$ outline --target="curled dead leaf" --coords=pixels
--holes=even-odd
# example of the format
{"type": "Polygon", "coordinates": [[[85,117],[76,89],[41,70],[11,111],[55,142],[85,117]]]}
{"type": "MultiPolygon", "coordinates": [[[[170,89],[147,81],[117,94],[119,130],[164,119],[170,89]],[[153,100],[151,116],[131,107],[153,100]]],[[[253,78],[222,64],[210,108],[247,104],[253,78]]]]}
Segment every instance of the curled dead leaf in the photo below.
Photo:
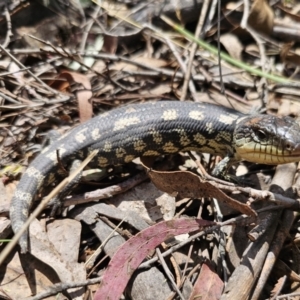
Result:
{"type": "Polygon", "coordinates": [[[255,0],[255,1],[252,6],[250,14],[248,20],[248,24],[257,31],[261,33],[263,33],[269,36],[270,36],[273,30],[274,20],[274,13],[268,2],[268,0],[255,0]]]}
{"type": "Polygon", "coordinates": [[[204,181],[198,176],[191,172],[187,171],[177,171],[169,172],[152,170],[149,165],[146,165],[144,160],[141,159],[141,161],[148,172],[148,174],[152,181],[155,186],[160,190],[172,195],[177,194],[181,198],[192,198],[213,197],[236,210],[240,211],[242,213],[247,215],[256,216],[255,211],[251,209],[248,205],[242,203],[232,198],[227,195],[220,189],[208,181],[204,181]]]}
{"type": "Polygon", "coordinates": [[[127,284],[133,273],[144,259],[160,244],[165,240],[176,235],[192,232],[200,229],[204,227],[215,225],[215,222],[207,221],[200,219],[188,219],[182,218],[158,223],[140,232],[121,246],[115,254],[110,262],[108,267],[103,275],[100,287],[96,293],[94,298],[95,300],[120,299],[121,296],[127,284]]]}

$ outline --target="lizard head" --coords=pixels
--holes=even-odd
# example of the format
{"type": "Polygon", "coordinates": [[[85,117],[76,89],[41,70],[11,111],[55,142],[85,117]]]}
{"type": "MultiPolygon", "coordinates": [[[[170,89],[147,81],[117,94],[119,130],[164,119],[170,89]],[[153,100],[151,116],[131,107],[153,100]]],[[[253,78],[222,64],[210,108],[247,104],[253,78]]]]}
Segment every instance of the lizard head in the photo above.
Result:
{"type": "Polygon", "coordinates": [[[240,159],[252,162],[274,165],[300,161],[300,125],[293,119],[289,117],[278,117],[267,115],[254,115],[241,118],[237,123],[234,135],[234,141],[236,154],[240,159]]]}

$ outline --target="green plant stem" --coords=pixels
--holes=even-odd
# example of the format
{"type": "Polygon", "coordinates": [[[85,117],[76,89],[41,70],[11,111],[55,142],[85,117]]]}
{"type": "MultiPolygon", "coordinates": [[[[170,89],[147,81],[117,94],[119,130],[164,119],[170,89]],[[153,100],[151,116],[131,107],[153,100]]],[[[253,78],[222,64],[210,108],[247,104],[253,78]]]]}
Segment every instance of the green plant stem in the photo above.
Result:
{"type": "MultiPolygon", "coordinates": [[[[251,66],[238,60],[234,59],[225,53],[224,52],[220,52],[220,56],[223,60],[252,74],[255,75],[266,78],[275,82],[280,83],[289,83],[294,82],[287,78],[275,75],[274,75],[264,72],[260,69],[254,68],[251,66]]],[[[175,23],[170,19],[165,16],[161,16],[162,20],[166,22],[167,24],[171,26],[177,31],[183,35],[191,41],[195,42],[196,43],[203,48],[208,51],[215,55],[218,55],[218,49],[208,44],[202,40],[201,39],[197,39],[193,34],[187,31],[182,27],[179,25],[175,23]]]]}

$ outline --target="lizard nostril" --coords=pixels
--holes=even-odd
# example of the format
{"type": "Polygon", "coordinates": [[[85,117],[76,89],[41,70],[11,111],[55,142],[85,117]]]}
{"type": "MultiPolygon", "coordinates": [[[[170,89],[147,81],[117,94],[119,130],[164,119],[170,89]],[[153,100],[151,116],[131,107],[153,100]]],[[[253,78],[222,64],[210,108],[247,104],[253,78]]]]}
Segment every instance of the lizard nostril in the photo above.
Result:
{"type": "Polygon", "coordinates": [[[292,151],[293,147],[291,143],[287,142],[285,146],[285,149],[288,151],[292,151]]]}

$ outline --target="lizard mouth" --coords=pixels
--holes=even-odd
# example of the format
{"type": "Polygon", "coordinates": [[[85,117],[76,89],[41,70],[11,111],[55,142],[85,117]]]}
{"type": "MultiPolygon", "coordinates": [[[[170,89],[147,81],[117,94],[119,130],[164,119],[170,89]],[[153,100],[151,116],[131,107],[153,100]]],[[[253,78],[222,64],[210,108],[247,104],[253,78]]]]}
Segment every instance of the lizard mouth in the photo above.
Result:
{"type": "Polygon", "coordinates": [[[247,145],[240,147],[236,149],[238,155],[242,160],[246,160],[250,162],[266,164],[270,165],[274,165],[287,163],[296,162],[300,161],[300,144],[291,145],[290,142],[288,149],[284,149],[281,147],[274,145],[263,145],[253,142],[245,144],[247,145]]]}

